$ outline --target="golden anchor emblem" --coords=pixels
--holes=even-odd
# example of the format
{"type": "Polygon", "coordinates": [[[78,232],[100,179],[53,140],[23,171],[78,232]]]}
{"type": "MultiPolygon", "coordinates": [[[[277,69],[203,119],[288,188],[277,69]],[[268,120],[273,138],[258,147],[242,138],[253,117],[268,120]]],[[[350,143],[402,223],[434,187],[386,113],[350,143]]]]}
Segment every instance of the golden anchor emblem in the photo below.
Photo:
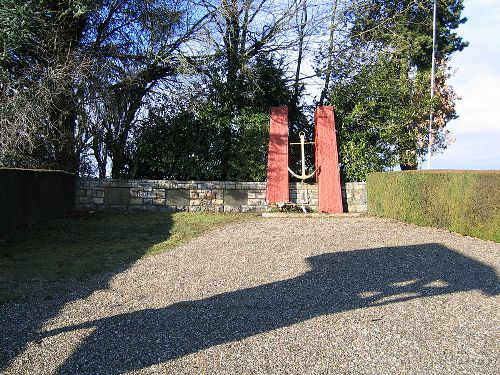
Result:
{"type": "Polygon", "coordinates": [[[288,167],[287,167],[289,172],[295,177],[303,181],[307,179],[312,177],[316,172],[316,171],[311,172],[310,174],[306,174],[305,169],[306,171],[305,164],[305,152],[304,145],[307,144],[314,144],[314,142],[306,142],[305,139],[305,135],[304,131],[300,131],[299,134],[300,142],[296,143],[290,143],[290,145],[294,145],[299,144],[301,145],[301,175],[299,175],[295,173],[288,167]]]}
{"type": "Polygon", "coordinates": [[[296,143],[290,143],[290,145],[294,145],[299,144],[301,145],[301,176],[295,173],[288,167],[288,171],[295,177],[301,180],[301,188],[298,195],[298,202],[301,206],[304,213],[307,213],[306,207],[305,205],[309,202],[308,191],[304,185],[304,180],[305,180],[313,176],[317,172],[315,171],[311,172],[310,174],[306,174],[305,159],[305,151],[304,144],[314,144],[314,142],[305,142],[305,135],[304,131],[299,132],[300,142],[296,143]]]}

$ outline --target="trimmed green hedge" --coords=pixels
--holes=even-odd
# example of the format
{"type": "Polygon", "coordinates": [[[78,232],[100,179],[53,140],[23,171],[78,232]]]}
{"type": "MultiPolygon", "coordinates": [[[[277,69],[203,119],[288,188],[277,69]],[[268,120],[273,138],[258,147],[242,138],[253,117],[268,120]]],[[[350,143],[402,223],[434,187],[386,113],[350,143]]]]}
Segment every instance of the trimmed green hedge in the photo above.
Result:
{"type": "Polygon", "coordinates": [[[388,217],[414,224],[441,228],[471,236],[500,242],[500,171],[437,171],[380,172],[370,173],[367,177],[368,207],[368,213],[374,215],[388,217]]]}
{"type": "Polygon", "coordinates": [[[65,172],[59,171],[0,168],[0,235],[3,235],[17,226],[62,216],[66,214],[73,208],[75,197],[75,189],[76,175],[65,172]]]}

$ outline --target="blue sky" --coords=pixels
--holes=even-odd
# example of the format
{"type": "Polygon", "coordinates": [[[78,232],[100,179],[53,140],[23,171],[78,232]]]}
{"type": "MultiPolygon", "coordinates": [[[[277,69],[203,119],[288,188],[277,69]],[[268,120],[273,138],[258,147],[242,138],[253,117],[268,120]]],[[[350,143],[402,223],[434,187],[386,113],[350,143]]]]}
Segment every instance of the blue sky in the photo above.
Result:
{"type": "Polygon", "coordinates": [[[450,122],[447,126],[455,140],[442,154],[434,155],[431,161],[431,169],[500,169],[500,0],[464,0],[464,14],[469,20],[458,28],[458,34],[471,44],[461,52],[457,53],[452,57],[451,64],[458,71],[450,82],[462,99],[457,102],[456,109],[460,117],[450,122]]]}

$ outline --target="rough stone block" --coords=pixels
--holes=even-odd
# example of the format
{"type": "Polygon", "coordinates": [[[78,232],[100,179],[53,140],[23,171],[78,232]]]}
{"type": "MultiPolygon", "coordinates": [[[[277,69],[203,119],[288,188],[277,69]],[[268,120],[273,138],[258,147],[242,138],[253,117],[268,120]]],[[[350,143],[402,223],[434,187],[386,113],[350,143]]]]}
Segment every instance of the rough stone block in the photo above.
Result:
{"type": "Polygon", "coordinates": [[[217,195],[215,192],[211,191],[210,191],[206,193],[205,194],[205,199],[212,200],[216,199],[217,195]]]}
{"type": "Polygon", "coordinates": [[[145,191],[143,194],[143,198],[147,198],[152,199],[156,198],[156,194],[151,190],[152,191],[145,191]]]}
{"type": "Polygon", "coordinates": [[[175,211],[175,207],[169,206],[158,206],[158,211],[161,212],[171,212],[175,211]]]}
{"type": "Polygon", "coordinates": [[[255,198],[264,199],[266,198],[266,194],[265,190],[260,190],[256,192],[255,193],[255,198]]]}
{"type": "Polygon", "coordinates": [[[110,205],[108,206],[111,211],[121,211],[119,212],[127,211],[127,205],[123,205],[115,204],[114,205],[110,205]]]}
{"type": "Polygon", "coordinates": [[[242,213],[243,212],[247,212],[256,211],[256,207],[254,206],[246,205],[242,205],[240,209],[242,213]]]}
{"type": "Polygon", "coordinates": [[[216,188],[215,184],[210,182],[205,182],[197,184],[197,188],[201,190],[208,190],[216,188]]]}
{"type": "Polygon", "coordinates": [[[160,185],[166,189],[175,189],[177,187],[177,183],[174,181],[165,181],[160,185]]]}
{"type": "Polygon", "coordinates": [[[225,204],[223,207],[223,211],[226,212],[239,212],[240,210],[240,206],[236,206],[230,205],[225,204]]]}
{"type": "Polygon", "coordinates": [[[248,201],[248,205],[255,206],[261,206],[265,205],[265,199],[249,199],[248,201]]]}
{"type": "Polygon", "coordinates": [[[367,201],[367,194],[366,185],[365,187],[361,192],[360,196],[359,200],[360,198],[360,203],[362,203],[366,205],[367,201]]]}
{"type": "Polygon", "coordinates": [[[98,204],[104,204],[104,198],[97,197],[93,197],[95,198],[92,198],[93,203],[98,204]]]}
{"type": "Polygon", "coordinates": [[[137,187],[134,187],[129,189],[129,193],[131,198],[135,198],[140,197],[140,193],[142,189],[137,187]]]}
{"type": "Polygon", "coordinates": [[[133,205],[142,205],[143,203],[143,199],[141,198],[131,198],[130,200],[130,204],[133,205]]]}
{"type": "Polygon", "coordinates": [[[129,181],[123,180],[117,180],[112,182],[112,187],[119,188],[127,188],[129,187],[128,182],[129,181]]]}
{"type": "Polygon", "coordinates": [[[188,190],[191,189],[195,190],[197,189],[197,185],[196,183],[188,182],[177,182],[177,189],[184,189],[188,190]]]}

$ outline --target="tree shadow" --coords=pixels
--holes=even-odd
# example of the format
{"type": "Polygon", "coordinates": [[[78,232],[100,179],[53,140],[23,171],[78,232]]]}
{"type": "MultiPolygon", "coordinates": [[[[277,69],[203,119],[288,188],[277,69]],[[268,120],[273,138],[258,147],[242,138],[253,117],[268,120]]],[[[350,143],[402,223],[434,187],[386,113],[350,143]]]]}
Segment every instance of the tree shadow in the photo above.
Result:
{"type": "Polygon", "coordinates": [[[111,214],[97,213],[91,215],[81,214],[54,221],[31,225],[13,232],[7,240],[1,243],[0,258],[4,275],[0,275],[0,282],[6,284],[6,290],[18,284],[25,289],[31,288],[23,299],[33,299],[30,303],[22,300],[0,305],[0,373],[26,348],[27,343],[37,340],[44,324],[58,315],[64,306],[74,301],[86,298],[96,291],[107,288],[110,280],[116,275],[126,270],[136,260],[142,257],[151,247],[168,239],[173,225],[172,213],[120,213],[111,214]]]}
{"type": "Polygon", "coordinates": [[[221,294],[201,300],[179,302],[164,308],[141,310],[40,333],[42,338],[84,328],[94,328],[92,332],[60,367],[57,373],[66,374],[78,372],[116,374],[138,369],[177,358],[220,344],[238,340],[261,333],[288,326],[319,316],[373,306],[379,306],[416,299],[452,293],[477,290],[488,296],[499,294],[497,274],[493,268],[439,244],[430,243],[403,247],[389,247],[329,253],[308,258],[311,270],[297,277],[260,286],[221,294]]]}

